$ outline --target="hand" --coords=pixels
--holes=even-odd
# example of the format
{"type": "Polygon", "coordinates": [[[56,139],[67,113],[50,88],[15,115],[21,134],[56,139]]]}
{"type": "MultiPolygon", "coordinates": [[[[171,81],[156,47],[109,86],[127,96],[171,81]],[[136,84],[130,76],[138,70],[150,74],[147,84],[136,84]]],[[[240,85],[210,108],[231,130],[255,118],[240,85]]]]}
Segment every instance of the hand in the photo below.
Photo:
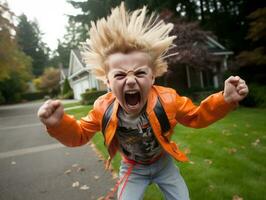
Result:
{"type": "Polygon", "coordinates": [[[47,100],[39,109],[37,115],[42,123],[49,127],[55,126],[59,124],[62,118],[64,113],[64,109],[63,106],[59,100],[47,100]]]}
{"type": "Polygon", "coordinates": [[[225,79],[224,92],[224,98],[227,103],[237,103],[242,100],[247,96],[248,92],[248,87],[243,79],[242,79],[238,76],[230,76],[226,81],[225,79]]]}

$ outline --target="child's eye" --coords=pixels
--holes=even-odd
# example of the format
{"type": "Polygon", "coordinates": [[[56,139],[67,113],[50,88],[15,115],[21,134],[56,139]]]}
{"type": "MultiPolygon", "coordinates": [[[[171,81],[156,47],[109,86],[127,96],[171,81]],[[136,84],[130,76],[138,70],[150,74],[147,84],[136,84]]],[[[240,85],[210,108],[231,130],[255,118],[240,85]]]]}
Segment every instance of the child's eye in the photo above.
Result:
{"type": "Polygon", "coordinates": [[[114,77],[115,78],[119,80],[123,79],[126,75],[121,73],[117,74],[115,74],[114,77]]]}
{"type": "Polygon", "coordinates": [[[137,71],[135,74],[136,76],[141,77],[146,75],[147,73],[144,71],[137,71]]]}

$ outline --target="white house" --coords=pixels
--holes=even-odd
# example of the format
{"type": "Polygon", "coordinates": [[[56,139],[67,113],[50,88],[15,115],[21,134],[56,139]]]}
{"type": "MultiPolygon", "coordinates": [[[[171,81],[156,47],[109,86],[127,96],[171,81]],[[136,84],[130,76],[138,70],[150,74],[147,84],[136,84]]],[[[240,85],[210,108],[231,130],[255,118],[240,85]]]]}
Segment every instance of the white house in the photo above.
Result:
{"type": "Polygon", "coordinates": [[[90,67],[85,65],[85,64],[82,60],[82,58],[79,50],[77,49],[73,49],[75,50],[71,50],[70,57],[69,67],[68,72],[68,79],[71,87],[72,87],[74,94],[74,99],[80,100],[81,98],[81,94],[85,92],[87,89],[91,89],[96,88],[96,90],[106,90],[106,86],[103,82],[98,80],[92,75],[90,67]]]}

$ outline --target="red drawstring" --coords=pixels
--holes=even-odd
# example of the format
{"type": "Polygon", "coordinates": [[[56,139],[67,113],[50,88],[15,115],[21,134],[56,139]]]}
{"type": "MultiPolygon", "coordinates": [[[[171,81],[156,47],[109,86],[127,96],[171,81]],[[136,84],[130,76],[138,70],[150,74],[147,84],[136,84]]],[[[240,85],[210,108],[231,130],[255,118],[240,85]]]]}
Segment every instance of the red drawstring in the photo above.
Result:
{"type": "MultiPolygon", "coordinates": [[[[129,164],[129,166],[125,174],[119,179],[114,187],[114,189],[110,192],[109,193],[104,199],[105,200],[109,200],[113,198],[114,196],[114,194],[117,190],[120,184],[124,181],[124,182],[121,189],[120,193],[118,197],[118,200],[120,200],[122,196],[122,194],[125,188],[128,181],[128,179],[132,171],[133,167],[137,164],[143,164],[135,161],[127,159],[124,155],[123,157],[123,161],[128,164],[129,164]],[[125,182],[124,180],[125,178],[125,182]]],[[[151,164],[155,162],[161,158],[163,154],[162,152],[161,154],[154,159],[147,163],[145,164],[151,164]]]]}
{"type": "Polygon", "coordinates": [[[105,200],[109,200],[113,198],[114,196],[114,194],[117,190],[120,184],[124,181],[124,182],[121,189],[118,199],[119,200],[121,199],[122,195],[123,192],[128,181],[128,179],[136,162],[127,160],[128,159],[122,159],[126,162],[124,163],[130,164],[130,165],[127,170],[125,174],[119,179],[114,187],[114,189],[103,199],[105,200]],[[125,178],[125,182],[124,180],[125,178]]]}

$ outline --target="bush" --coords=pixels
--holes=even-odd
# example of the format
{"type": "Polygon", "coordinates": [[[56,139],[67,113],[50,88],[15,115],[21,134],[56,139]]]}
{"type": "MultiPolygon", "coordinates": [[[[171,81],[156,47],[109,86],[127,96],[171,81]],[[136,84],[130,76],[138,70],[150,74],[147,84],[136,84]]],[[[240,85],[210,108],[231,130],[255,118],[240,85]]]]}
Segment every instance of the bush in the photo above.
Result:
{"type": "Polygon", "coordinates": [[[3,104],[5,101],[5,99],[0,90],[0,104],[3,104]]]}
{"type": "Polygon", "coordinates": [[[72,90],[70,91],[69,91],[61,96],[63,97],[61,98],[66,99],[73,99],[74,98],[74,94],[72,90]]]}
{"type": "Polygon", "coordinates": [[[81,94],[82,99],[81,103],[87,105],[92,105],[96,99],[106,93],[106,91],[96,91],[93,89],[89,90],[88,89],[85,93],[81,94]]]}
{"type": "Polygon", "coordinates": [[[29,101],[42,99],[48,94],[44,92],[29,92],[31,93],[26,93],[22,94],[22,99],[25,100],[29,101]]]}
{"type": "Polygon", "coordinates": [[[207,87],[203,88],[197,87],[193,87],[189,88],[176,90],[179,95],[188,97],[192,99],[192,101],[199,102],[206,98],[208,96],[221,90],[220,88],[207,87]]]}
{"type": "Polygon", "coordinates": [[[247,97],[242,101],[241,100],[240,104],[248,107],[259,107],[266,108],[266,86],[264,86],[256,84],[250,84],[249,87],[249,93],[247,97]]]}

